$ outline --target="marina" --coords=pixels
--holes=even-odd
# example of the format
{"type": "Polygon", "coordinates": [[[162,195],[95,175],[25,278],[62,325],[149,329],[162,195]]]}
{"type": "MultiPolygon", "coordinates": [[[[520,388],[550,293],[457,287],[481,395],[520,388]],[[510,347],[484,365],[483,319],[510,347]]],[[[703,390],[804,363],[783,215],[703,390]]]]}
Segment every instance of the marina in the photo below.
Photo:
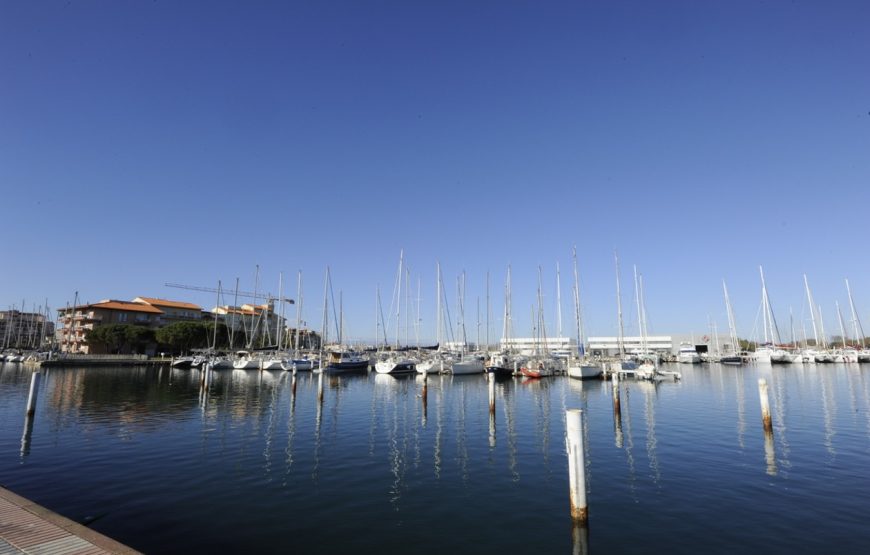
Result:
{"type": "Polygon", "coordinates": [[[581,380],[558,376],[537,379],[500,375],[342,373],[244,370],[214,371],[203,381],[203,370],[163,368],[43,368],[33,418],[24,417],[33,371],[21,363],[0,365],[0,472],[8,489],[141,552],[188,553],[256,551],[339,552],[374,549],[382,553],[427,553],[712,552],[861,552],[870,542],[870,533],[863,524],[864,500],[870,496],[870,484],[861,471],[870,447],[870,367],[861,364],[783,365],[660,364],[662,371],[680,371],[681,381],[581,380]],[[566,411],[582,408],[588,526],[573,526],[569,500],[566,411]],[[758,380],[768,384],[771,432],[764,431],[758,380]]]}

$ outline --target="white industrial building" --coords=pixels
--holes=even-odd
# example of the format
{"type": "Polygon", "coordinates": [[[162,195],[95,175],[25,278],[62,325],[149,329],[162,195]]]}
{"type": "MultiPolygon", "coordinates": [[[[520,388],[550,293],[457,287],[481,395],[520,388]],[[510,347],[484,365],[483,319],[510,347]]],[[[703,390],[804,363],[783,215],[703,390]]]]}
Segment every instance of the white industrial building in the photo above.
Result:
{"type": "Polygon", "coordinates": [[[574,338],[564,337],[546,338],[522,338],[502,339],[499,347],[503,350],[511,350],[526,355],[531,355],[545,351],[554,356],[567,356],[572,353],[577,353],[577,343],[574,338]]]}

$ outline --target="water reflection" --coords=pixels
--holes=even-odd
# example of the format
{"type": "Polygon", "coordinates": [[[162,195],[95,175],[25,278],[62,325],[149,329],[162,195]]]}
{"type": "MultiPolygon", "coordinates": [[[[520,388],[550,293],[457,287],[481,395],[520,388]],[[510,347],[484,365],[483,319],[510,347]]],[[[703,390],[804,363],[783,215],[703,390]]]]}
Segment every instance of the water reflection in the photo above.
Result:
{"type": "Polygon", "coordinates": [[[573,555],[588,555],[589,551],[589,530],[587,524],[575,523],[572,526],[572,551],[573,555]]]}
{"type": "MultiPolygon", "coordinates": [[[[747,500],[762,485],[809,495],[821,489],[805,476],[823,471],[841,481],[854,471],[870,435],[870,389],[865,368],[827,366],[822,373],[813,368],[770,369],[775,434],[754,435],[758,406],[752,403],[756,373],[752,366],[735,370],[733,377],[717,366],[688,371],[681,390],[668,389],[671,383],[583,381],[555,378],[532,383],[511,379],[495,384],[495,413],[488,413],[488,383],[479,377],[428,376],[424,395],[422,375],[404,379],[372,374],[362,377],[237,371],[216,372],[198,405],[200,375],[195,371],[177,371],[167,368],[150,371],[54,370],[46,374],[39,409],[40,427],[19,420],[28,374],[2,370],[0,403],[7,423],[4,475],[19,483],[29,479],[16,465],[39,477],[51,466],[45,456],[53,452],[63,466],[64,457],[111,466],[81,446],[92,444],[114,460],[171,460],[185,486],[177,486],[166,472],[139,487],[184,506],[186,495],[210,495],[216,512],[239,510],[227,489],[242,488],[257,500],[250,519],[270,519],[267,510],[314,528],[320,517],[339,517],[341,501],[375,514],[392,516],[392,528],[378,532],[414,541],[408,525],[426,506],[435,508],[435,517],[464,505],[491,510],[502,529],[518,527],[528,515],[516,516],[527,507],[557,519],[541,518],[533,524],[559,539],[564,552],[568,539],[557,518],[565,510],[563,444],[548,437],[561,421],[552,413],[579,405],[592,417],[584,422],[587,477],[600,467],[609,500],[599,506],[609,519],[647,514],[650,526],[665,527],[659,520],[679,499],[685,500],[726,471],[723,506],[747,500]],[[682,428],[672,423],[675,414],[699,420],[697,425],[682,428]],[[708,442],[680,441],[701,429],[708,442]],[[611,405],[614,391],[620,392],[620,412],[611,405]],[[644,442],[640,456],[634,452],[634,439],[644,442]],[[634,458],[647,456],[650,471],[634,458]],[[605,428],[612,411],[613,437],[605,428]],[[552,459],[554,469],[540,469],[552,459]],[[795,448],[789,453],[786,435],[795,448]]],[[[588,529],[571,529],[574,553],[588,553],[588,529]]],[[[694,508],[691,516],[706,524],[712,509],[694,508]]],[[[833,479],[825,482],[824,495],[842,495],[833,479]]],[[[779,495],[776,510],[787,514],[786,495],[779,495]]],[[[543,540],[542,552],[554,552],[552,540],[543,540]]],[[[517,551],[533,551],[520,538],[517,551]]],[[[136,472],[150,472],[142,461],[136,472]]]]}
{"type": "Polygon", "coordinates": [[[776,454],[774,444],[773,432],[769,431],[764,431],[764,445],[766,468],[766,473],[771,476],[776,476],[777,472],[776,454]]]}
{"type": "Polygon", "coordinates": [[[30,454],[31,443],[34,421],[34,416],[25,415],[24,428],[21,440],[20,455],[22,460],[30,454]]]}
{"type": "Polygon", "coordinates": [[[658,462],[656,446],[657,446],[656,432],[655,409],[657,390],[660,382],[641,382],[637,384],[641,389],[644,395],[645,414],[647,427],[646,442],[647,455],[654,483],[658,485],[661,476],[658,462]]]}
{"type": "Polygon", "coordinates": [[[833,420],[836,415],[836,404],[833,397],[832,372],[823,372],[820,380],[821,392],[821,400],[824,423],[824,444],[832,462],[836,456],[836,452],[834,448],[833,439],[835,432],[833,426],[833,420]]]}
{"type": "Polygon", "coordinates": [[[741,449],[745,449],[745,443],[744,439],[746,428],[746,416],[745,389],[744,378],[742,369],[738,369],[735,373],[735,378],[736,384],[735,388],[737,407],[737,426],[738,444],[741,449]]]}
{"type": "Polygon", "coordinates": [[[776,374],[781,374],[783,370],[779,370],[772,376],[774,396],[774,420],[776,424],[776,436],[779,442],[780,462],[780,466],[784,468],[788,468],[789,446],[787,439],[786,432],[787,428],[785,419],[786,409],[786,400],[785,385],[786,377],[776,374]]]}

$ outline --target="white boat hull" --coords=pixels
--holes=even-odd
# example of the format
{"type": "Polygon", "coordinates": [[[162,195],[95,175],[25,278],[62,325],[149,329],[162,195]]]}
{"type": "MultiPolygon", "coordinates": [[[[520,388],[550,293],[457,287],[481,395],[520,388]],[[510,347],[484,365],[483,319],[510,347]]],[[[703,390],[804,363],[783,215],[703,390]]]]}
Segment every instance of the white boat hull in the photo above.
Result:
{"type": "Polygon", "coordinates": [[[567,373],[569,377],[577,379],[588,379],[600,377],[602,373],[602,369],[598,366],[586,365],[567,366],[567,373]]]}
{"type": "Polygon", "coordinates": [[[454,375],[460,375],[482,373],[485,371],[484,362],[481,360],[464,360],[466,361],[454,362],[451,371],[454,375]]]}

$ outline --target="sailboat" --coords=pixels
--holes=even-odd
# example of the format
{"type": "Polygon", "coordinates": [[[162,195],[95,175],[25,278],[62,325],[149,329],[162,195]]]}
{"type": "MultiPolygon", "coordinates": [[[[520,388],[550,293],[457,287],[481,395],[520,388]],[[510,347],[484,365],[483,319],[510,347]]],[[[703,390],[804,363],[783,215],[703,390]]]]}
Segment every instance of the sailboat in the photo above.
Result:
{"type": "Polygon", "coordinates": [[[638,323],[640,331],[641,341],[641,349],[638,355],[639,364],[636,371],[636,377],[644,379],[653,379],[657,372],[657,359],[649,351],[646,339],[646,322],[644,306],[642,295],[642,282],[638,277],[636,265],[634,267],[634,275],[636,299],[638,314],[638,323]]]}
{"type": "Polygon", "coordinates": [[[720,357],[719,362],[723,364],[735,365],[739,365],[743,363],[743,358],[739,352],[739,341],[736,330],[736,323],[726,284],[723,278],[722,282],[729,328],[729,334],[732,348],[732,352],[720,357]]]}
{"type": "MultiPolygon", "coordinates": [[[[321,333],[321,352],[319,358],[320,362],[318,367],[314,368],[315,372],[339,373],[366,372],[370,364],[368,356],[346,348],[342,343],[342,323],[337,323],[338,337],[338,343],[324,353],[324,350],[328,344],[329,320],[329,298],[332,292],[330,268],[327,266],[324,290],[324,303],[321,333]]],[[[340,314],[342,314],[342,308],[340,308],[340,314]]]]}
{"type": "Polygon", "coordinates": [[[647,321],[643,284],[643,275],[638,276],[635,265],[636,294],[637,298],[642,349],[639,355],[639,364],[635,374],[636,377],[649,380],[660,380],[666,378],[671,378],[677,380],[682,378],[681,372],[664,370],[660,369],[658,365],[658,355],[649,349],[647,341],[648,334],[647,321]]]}
{"type": "Polygon", "coordinates": [[[577,349],[577,357],[573,356],[569,358],[566,369],[567,375],[572,378],[579,379],[587,379],[600,377],[602,373],[602,369],[600,365],[590,360],[586,353],[585,346],[585,335],[583,332],[579,284],[579,278],[577,268],[576,246],[572,250],[573,260],[573,264],[574,284],[573,288],[574,314],[578,342],[577,349]]]}
{"type": "Polygon", "coordinates": [[[858,317],[858,314],[855,308],[848,279],[845,279],[846,286],[849,299],[850,307],[852,318],[852,322],[856,339],[860,344],[861,348],[858,352],[858,362],[870,362],[870,351],[865,344],[863,328],[858,317]]]}
{"type": "Polygon", "coordinates": [[[521,360],[512,345],[512,303],[511,280],[511,268],[509,264],[507,270],[504,294],[503,322],[502,339],[501,343],[502,347],[499,352],[489,354],[486,366],[486,370],[503,376],[508,376],[518,374],[521,360]]]}
{"type": "MultiPolygon", "coordinates": [[[[407,356],[404,350],[400,350],[399,346],[401,306],[402,299],[403,263],[403,250],[401,250],[396,284],[391,302],[394,300],[396,309],[395,315],[396,331],[395,342],[393,350],[388,354],[380,354],[375,365],[376,372],[380,374],[397,374],[412,373],[416,372],[416,364],[419,362],[415,358],[407,356]]],[[[406,312],[408,309],[406,302],[406,312]]]]}
{"type": "Polygon", "coordinates": [[[835,301],[838,317],[841,333],[842,343],[842,347],[838,349],[835,349],[833,354],[836,362],[853,363],[859,362],[859,357],[857,349],[848,345],[848,340],[841,311],[838,302],[835,301]]]}
{"type": "Polygon", "coordinates": [[[548,351],[547,344],[545,323],[543,311],[543,306],[541,269],[539,266],[538,271],[539,278],[538,281],[538,300],[537,323],[535,327],[535,352],[533,357],[524,363],[520,370],[521,374],[529,378],[539,378],[553,376],[555,372],[553,361],[548,351]]]}
{"type": "Polygon", "coordinates": [[[616,295],[617,305],[618,327],[618,354],[620,362],[620,368],[624,371],[632,371],[636,369],[637,365],[635,361],[627,356],[625,351],[624,328],[621,300],[620,271],[618,256],[614,251],[616,274],[616,295]]]}
{"type": "Polygon", "coordinates": [[[464,270],[457,283],[458,288],[459,320],[459,333],[461,334],[460,349],[459,353],[454,353],[454,359],[450,367],[449,372],[455,375],[477,374],[485,372],[484,356],[477,353],[469,353],[468,348],[467,337],[465,325],[465,312],[464,308],[465,290],[465,274],[464,270]]]}
{"type": "Polygon", "coordinates": [[[781,342],[780,337],[775,319],[773,314],[765,281],[763,272],[763,268],[759,266],[762,285],[762,308],[764,341],[761,346],[757,347],[755,351],[754,358],[757,363],[786,363],[791,361],[789,354],[776,346],[781,342]]]}

